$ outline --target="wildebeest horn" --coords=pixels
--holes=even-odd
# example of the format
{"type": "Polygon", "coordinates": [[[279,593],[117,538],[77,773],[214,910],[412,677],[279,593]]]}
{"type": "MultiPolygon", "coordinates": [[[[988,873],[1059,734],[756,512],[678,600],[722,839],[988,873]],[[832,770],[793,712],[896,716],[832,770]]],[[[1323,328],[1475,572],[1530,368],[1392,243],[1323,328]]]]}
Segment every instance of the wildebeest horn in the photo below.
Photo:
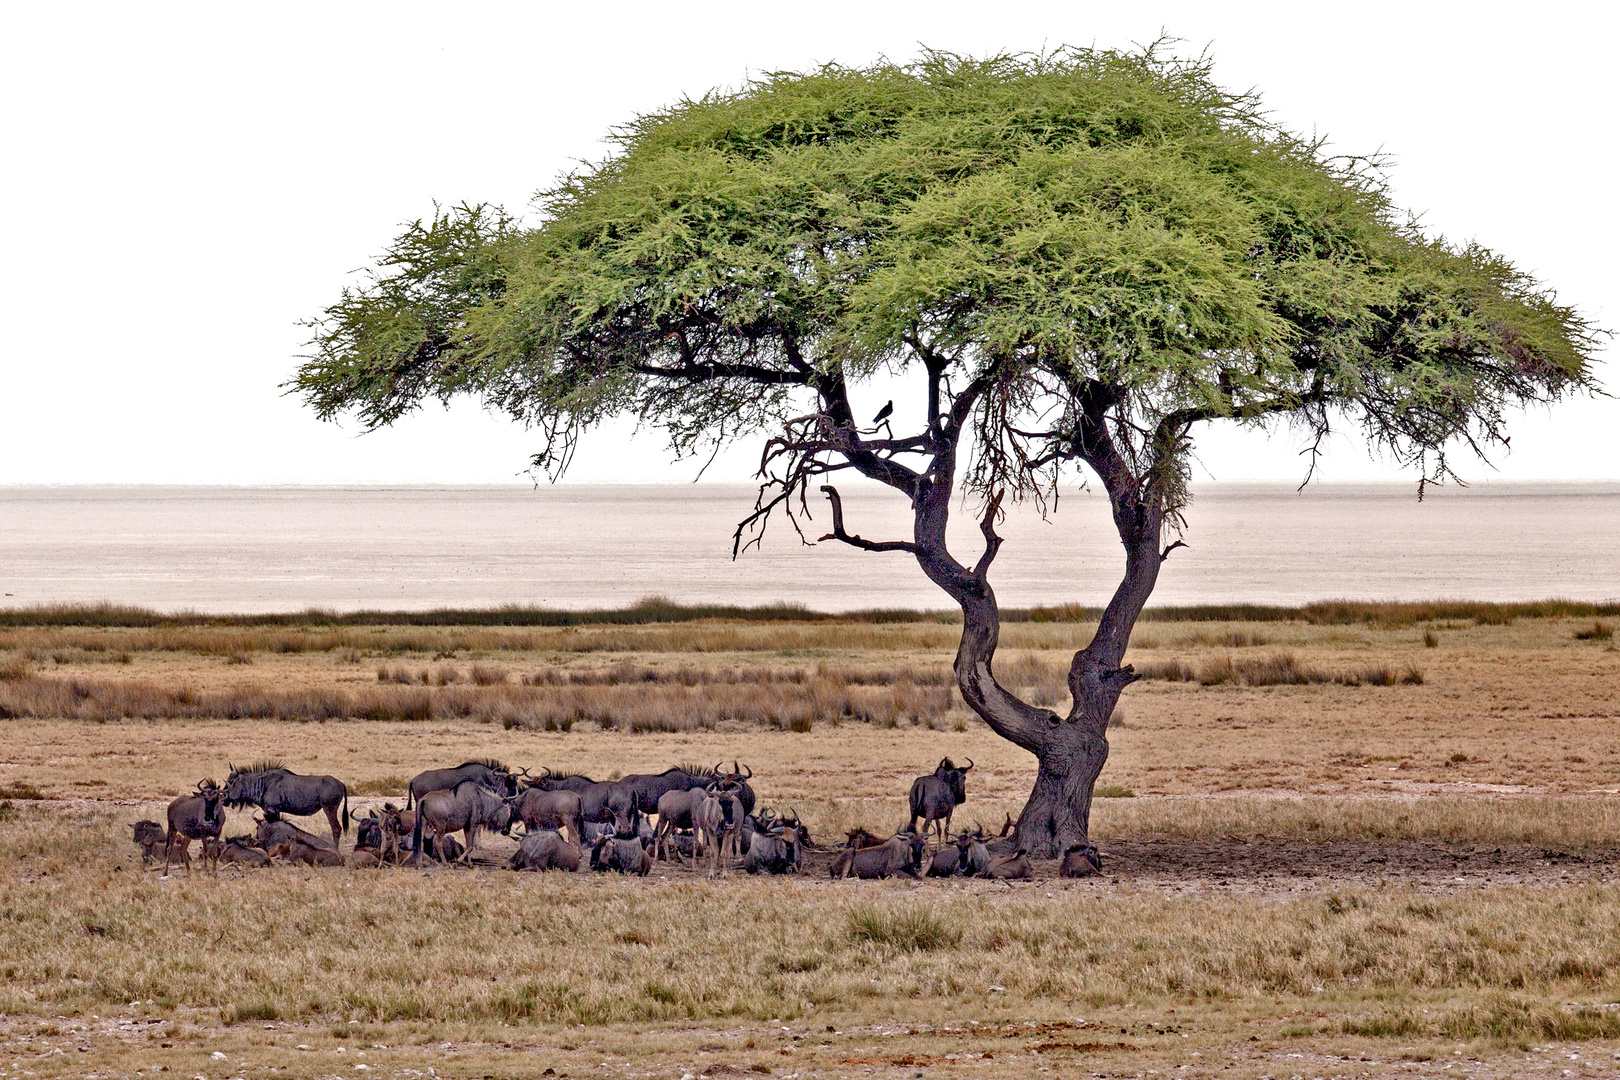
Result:
{"type": "MultiPolygon", "coordinates": [[[[747,775],[742,779],[751,779],[753,774],[750,766],[745,765],[741,767],[747,770],[747,775]]],[[[738,764],[734,761],[734,768],[738,764]]]]}
{"type": "Polygon", "coordinates": [[[965,772],[970,770],[975,766],[973,761],[970,757],[966,766],[962,767],[961,771],[965,772]]]}

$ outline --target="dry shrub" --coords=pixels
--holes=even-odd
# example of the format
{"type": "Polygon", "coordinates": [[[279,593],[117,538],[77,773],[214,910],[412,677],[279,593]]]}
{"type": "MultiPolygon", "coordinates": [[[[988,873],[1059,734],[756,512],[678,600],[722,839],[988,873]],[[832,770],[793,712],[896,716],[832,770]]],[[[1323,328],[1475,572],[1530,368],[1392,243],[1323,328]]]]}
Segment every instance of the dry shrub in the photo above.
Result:
{"type": "Polygon", "coordinates": [[[1574,638],[1578,640],[1607,641],[1614,639],[1614,629],[1613,624],[1603,620],[1596,620],[1590,628],[1585,630],[1579,630],[1574,633],[1574,638]]]}
{"type": "Polygon", "coordinates": [[[489,686],[505,684],[509,679],[508,672],[504,669],[478,664],[473,664],[468,675],[474,684],[480,686],[489,686]]]}
{"type": "Polygon", "coordinates": [[[1424,681],[1423,672],[1413,664],[1400,671],[1388,664],[1368,665],[1351,669],[1331,670],[1310,665],[1291,652],[1282,652],[1263,657],[1235,657],[1230,654],[1206,661],[1194,672],[1190,666],[1180,661],[1148,662],[1137,667],[1137,673],[1144,678],[1174,681],[1197,681],[1204,686],[1227,685],[1257,687],[1285,685],[1336,684],[1350,686],[1374,686],[1421,685],[1424,681]]]}
{"type": "Polygon", "coordinates": [[[32,666],[26,657],[21,655],[9,655],[0,659],[0,682],[8,682],[25,680],[31,678],[33,674],[32,666]]]}
{"type": "Polygon", "coordinates": [[[316,721],[345,718],[411,721],[459,719],[501,724],[509,729],[566,731],[579,721],[632,732],[676,732],[712,729],[723,722],[807,733],[819,722],[861,721],[891,728],[906,723],[943,729],[954,701],[952,687],[883,679],[852,683],[817,672],[805,678],[744,681],[727,672],[715,683],[693,679],[626,681],[465,685],[456,669],[444,667],[412,677],[404,668],[378,668],[379,685],[370,689],[293,689],[246,687],[212,690],[140,681],[29,678],[0,684],[0,717],[63,718],[103,721],[125,719],[258,719],[316,721]]]}

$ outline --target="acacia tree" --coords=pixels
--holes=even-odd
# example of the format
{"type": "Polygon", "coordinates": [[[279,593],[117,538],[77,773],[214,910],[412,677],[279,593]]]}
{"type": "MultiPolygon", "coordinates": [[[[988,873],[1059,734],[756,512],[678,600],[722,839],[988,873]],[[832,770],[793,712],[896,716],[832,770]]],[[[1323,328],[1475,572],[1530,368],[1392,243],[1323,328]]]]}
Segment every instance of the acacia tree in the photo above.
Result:
{"type": "Polygon", "coordinates": [[[1192,436],[1199,423],[1299,424],[1320,443],[1333,423],[1352,423],[1427,483],[1448,477],[1447,448],[1505,444],[1504,412],[1590,387],[1594,329],[1495,253],[1431,239],[1396,212],[1373,162],[1339,159],[1267,122],[1255,97],[1221,90],[1204,61],[1168,58],[1151,49],[1138,53],[1086,50],[975,60],[929,53],[918,63],[779,74],[637,118],[615,133],[612,155],[538,196],[539,223],[525,226],[494,207],[462,205],[407,228],[369,278],[316,319],[313,349],[291,386],[325,419],[353,410],[368,428],[390,423],[428,399],[471,394],[538,431],[537,469],[560,474],[585,428],[622,413],[667,430],[675,454],[701,454],[737,438],[763,437],[760,497],[735,534],[734,553],[757,541],[774,513],[801,527],[814,499],[830,499],[831,538],[870,552],[908,554],[964,613],[955,673],[964,700],[993,730],[1036,756],[1039,776],[1016,827],[1020,845],[1044,857],[1086,840],[1092,789],[1107,756],[1106,723],[1135,672],[1123,662],[1129,638],[1183,524],[1192,436]],[[1125,569],[1090,643],[1072,658],[1066,714],[1024,703],[994,677],[1000,612],[988,576],[1000,544],[995,523],[1010,501],[1049,499],[1067,469],[1102,485],[1125,553],[1125,569]],[[871,540],[846,522],[833,479],[851,471],[902,493],[913,509],[912,535],[871,540]],[[921,398],[911,430],[856,417],[850,391],[881,373],[907,375],[921,398]],[[984,544],[969,557],[949,550],[945,529],[954,504],[973,507],[984,544]]]}

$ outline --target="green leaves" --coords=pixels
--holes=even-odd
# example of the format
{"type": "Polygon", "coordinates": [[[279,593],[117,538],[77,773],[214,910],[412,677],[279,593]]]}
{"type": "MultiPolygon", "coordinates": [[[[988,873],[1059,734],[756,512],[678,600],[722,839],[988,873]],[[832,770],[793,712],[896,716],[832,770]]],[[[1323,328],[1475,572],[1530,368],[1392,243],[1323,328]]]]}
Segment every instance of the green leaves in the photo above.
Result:
{"type": "Polygon", "coordinates": [[[544,220],[523,229],[495,208],[462,206],[406,230],[368,283],[347,293],[315,323],[314,349],[292,386],[325,418],[353,408],[368,427],[390,422],[425,398],[470,393],[544,433],[546,465],[562,466],[574,431],[615,412],[665,427],[678,454],[757,431],[780,432],[788,416],[839,411],[847,386],[880,368],[933,363],[945,404],[976,379],[1002,388],[975,416],[973,486],[1026,492],[1079,455],[1075,424],[1084,400],[1106,400],[1114,436],[1142,482],[1174,486],[1196,422],[1224,418],[1255,424],[1288,413],[1324,432],[1335,417],[1352,416],[1399,458],[1443,470],[1447,444],[1498,439],[1505,409],[1588,386],[1593,328],[1493,253],[1424,238],[1395,212],[1376,176],[1266,124],[1255,97],[1219,89],[1206,61],[1169,59],[1146,53],[1075,50],[977,60],[930,52],[915,64],[770,74],[732,95],[710,95],[634,119],[615,134],[617,153],[540,196],[544,220]]]}

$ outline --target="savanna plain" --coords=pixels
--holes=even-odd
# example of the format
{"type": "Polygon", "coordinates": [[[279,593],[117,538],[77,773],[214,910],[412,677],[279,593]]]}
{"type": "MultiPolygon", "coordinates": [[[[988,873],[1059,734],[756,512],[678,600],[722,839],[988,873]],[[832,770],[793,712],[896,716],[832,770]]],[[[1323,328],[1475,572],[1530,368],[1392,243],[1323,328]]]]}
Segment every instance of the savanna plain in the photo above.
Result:
{"type": "MultiPolygon", "coordinates": [[[[885,834],[905,822],[908,785],[945,756],[975,761],[957,823],[998,831],[1033,783],[1034,759],[996,737],[960,705],[948,673],[958,631],[945,619],[696,618],[600,620],[570,626],[354,624],[314,616],[273,621],[13,614],[0,634],[0,1076],[395,1077],[1472,1076],[1620,1074],[1620,668],[1609,611],[1329,605],[1236,618],[1217,611],[1142,622],[1129,658],[1146,677],[1124,694],[1092,818],[1104,873],[1073,881],[1038,863],[1035,881],[830,881],[826,856],[856,824],[885,834]],[[262,757],[346,781],[353,813],[401,797],[414,772],[483,757],[609,777],[724,759],[750,765],[761,803],[799,812],[817,846],[802,875],[773,878],[658,864],[647,878],[504,870],[513,840],[490,837],[472,868],[144,869],[128,828],[204,778],[262,757]]],[[[996,671],[1031,700],[1061,708],[1067,659],[1092,628],[1061,613],[1005,625],[996,671]]],[[[250,831],[249,813],[232,810],[226,834],[250,831]]]]}

